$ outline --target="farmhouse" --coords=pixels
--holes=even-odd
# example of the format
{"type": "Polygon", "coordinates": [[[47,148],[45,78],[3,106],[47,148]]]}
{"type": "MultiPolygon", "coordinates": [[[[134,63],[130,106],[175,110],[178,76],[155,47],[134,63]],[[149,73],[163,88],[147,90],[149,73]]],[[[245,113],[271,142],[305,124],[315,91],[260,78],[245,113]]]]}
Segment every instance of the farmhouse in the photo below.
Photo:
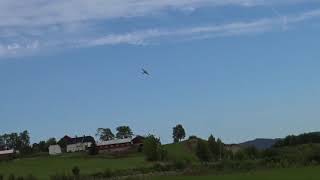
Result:
{"type": "Polygon", "coordinates": [[[64,137],[67,141],[66,151],[69,152],[75,152],[84,151],[88,149],[95,141],[93,137],[91,136],[84,136],[82,137],[77,137],[73,138],[67,137],[69,138],[64,137]]]}
{"type": "Polygon", "coordinates": [[[16,153],[16,151],[12,149],[10,150],[4,150],[0,151],[0,160],[5,160],[14,158],[14,157],[16,153]]]}
{"type": "Polygon", "coordinates": [[[61,148],[59,145],[50,145],[49,148],[49,155],[57,155],[62,153],[61,148]]]}
{"type": "Polygon", "coordinates": [[[104,141],[97,143],[97,147],[99,151],[99,153],[107,152],[111,153],[124,152],[137,148],[140,149],[142,146],[144,137],[140,136],[136,136],[135,138],[113,139],[114,140],[104,141]]]}

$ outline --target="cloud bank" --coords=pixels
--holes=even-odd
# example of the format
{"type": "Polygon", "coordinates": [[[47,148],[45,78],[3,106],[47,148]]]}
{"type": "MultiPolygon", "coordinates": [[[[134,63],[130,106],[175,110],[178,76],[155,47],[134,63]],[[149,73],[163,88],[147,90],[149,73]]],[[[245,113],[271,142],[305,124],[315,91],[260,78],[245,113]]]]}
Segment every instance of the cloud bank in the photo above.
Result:
{"type": "Polygon", "coordinates": [[[245,35],[270,31],[282,26],[296,24],[306,20],[320,17],[320,10],[313,10],[294,15],[289,15],[282,17],[265,18],[261,17],[246,21],[236,21],[223,24],[217,24],[213,22],[205,25],[189,26],[177,28],[168,28],[164,27],[150,28],[118,33],[112,32],[97,31],[96,29],[99,23],[126,18],[135,18],[153,16],[157,16],[157,14],[168,10],[181,11],[188,9],[192,10],[203,7],[218,8],[225,6],[251,7],[285,5],[310,2],[318,2],[314,0],[206,0],[113,0],[57,0],[53,1],[45,0],[29,0],[28,3],[17,0],[2,0],[0,3],[0,57],[6,57],[30,54],[44,50],[48,50],[58,48],[66,48],[89,47],[104,45],[127,44],[141,45],[159,41],[167,37],[177,37],[181,39],[191,39],[204,37],[208,38],[226,36],[245,35]]]}

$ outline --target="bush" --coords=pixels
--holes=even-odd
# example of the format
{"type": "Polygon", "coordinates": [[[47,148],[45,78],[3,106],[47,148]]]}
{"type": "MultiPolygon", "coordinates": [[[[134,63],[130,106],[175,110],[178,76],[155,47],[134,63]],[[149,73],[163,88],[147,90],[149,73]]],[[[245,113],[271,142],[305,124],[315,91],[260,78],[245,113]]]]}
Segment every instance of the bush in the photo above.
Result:
{"type": "Polygon", "coordinates": [[[171,169],[170,165],[163,164],[159,163],[155,163],[157,164],[154,164],[152,168],[153,170],[158,172],[165,171],[169,171],[171,169]]]}
{"type": "Polygon", "coordinates": [[[4,180],[4,177],[1,173],[0,176],[0,180],[4,180]]]}
{"type": "Polygon", "coordinates": [[[162,149],[161,143],[159,139],[152,135],[148,135],[150,136],[146,137],[143,143],[143,152],[146,158],[146,160],[151,161],[156,161],[165,159],[167,155],[166,151],[162,149]]]}
{"type": "Polygon", "coordinates": [[[57,175],[50,176],[50,180],[74,180],[75,178],[74,177],[63,174],[55,174],[57,175]]]}
{"type": "Polygon", "coordinates": [[[207,142],[203,141],[204,140],[199,140],[197,144],[196,150],[196,154],[199,159],[201,162],[205,162],[206,163],[210,161],[210,156],[211,156],[208,146],[207,142]]]}
{"type": "Polygon", "coordinates": [[[103,174],[103,178],[109,178],[113,176],[113,171],[110,169],[106,169],[103,174]]]}
{"type": "Polygon", "coordinates": [[[37,180],[37,178],[30,174],[24,179],[29,180],[37,180]]]}
{"type": "Polygon", "coordinates": [[[15,180],[15,176],[12,174],[11,173],[8,177],[8,180],[15,180]]]}
{"type": "Polygon", "coordinates": [[[183,160],[178,160],[174,162],[173,165],[176,170],[181,170],[186,168],[187,166],[187,162],[183,160]]]}
{"type": "Polygon", "coordinates": [[[72,174],[77,177],[80,175],[80,171],[79,167],[75,166],[72,170],[72,174]]]}
{"type": "Polygon", "coordinates": [[[97,147],[95,142],[93,143],[92,143],[91,147],[89,149],[88,154],[93,156],[98,154],[99,152],[98,148],[97,147]]]}

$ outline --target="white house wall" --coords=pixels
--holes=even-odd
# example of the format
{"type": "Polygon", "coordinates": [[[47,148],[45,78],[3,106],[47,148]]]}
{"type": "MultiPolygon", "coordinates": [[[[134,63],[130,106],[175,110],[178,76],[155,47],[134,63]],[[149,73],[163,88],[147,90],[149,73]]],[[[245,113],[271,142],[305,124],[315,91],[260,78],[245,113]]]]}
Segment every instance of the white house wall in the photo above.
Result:
{"type": "Polygon", "coordinates": [[[89,146],[90,148],[92,143],[90,142],[89,142],[87,143],[80,143],[67,145],[67,152],[74,152],[85,151],[89,146]]]}

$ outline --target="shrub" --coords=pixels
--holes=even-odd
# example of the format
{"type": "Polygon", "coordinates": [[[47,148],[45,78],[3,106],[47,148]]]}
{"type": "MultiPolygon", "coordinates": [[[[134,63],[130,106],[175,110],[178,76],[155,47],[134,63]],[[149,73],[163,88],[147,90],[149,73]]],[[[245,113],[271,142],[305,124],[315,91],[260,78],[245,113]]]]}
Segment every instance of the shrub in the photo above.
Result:
{"type": "Polygon", "coordinates": [[[174,162],[173,165],[176,170],[181,170],[186,168],[187,166],[187,162],[183,160],[178,160],[174,162]]]}
{"type": "Polygon", "coordinates": [[[1,173],[0,176],[0,180],[4,180],[4,177],[1,173]]]}
{"type": "Polygon", "coordinates": [[[209,162],[210,158],[210,154],[211,155],[209,150],[208,145],[205,141],[201,140],[199,140],[197,144],[196,153],[197,156],[201,162],[205,162],[205,163],[209,162]]]}
{"type": "Polygon", "coordinates": [[[8,180],[15,180],[15,176],[12,174],[11,173],[8,177],[8,180]]]}
{"type": "Polygon", "coordinates": [[[110,169],[106,169],[103,174],[103,178],[109,178],[113,176],[113,171],[110,169]]]}
{"type": "Polygon", "coordinates": [[[159,160],[165,157],[161,157],[166,154],[163,151],[161,145],[160,139],[159,139],[152,135],[149,135],[149,136],[145,138],[143,145],[143,152],[145,155],[147,160],[150,161],[155,161],[159,160]]]}
{"type": "Polygon", "coordinates": [[[73,180],[76,179],[72,177],[64,174],[55,174],[57,175],[50,176],[50,180],[73,180]]]}
{"type": "Polygon", "coordinates": [[[172,168],[171,167],[169,164],[165,164],[157,163],[155,164],[154,164],[152,168],[153,170],[159,172],[164,171],[168,171],[172,168]]]}
{"type": "Polygon", "coordinates": [[[37,178],[30,174],[28,176],[27,175],[25,179],[28,180],[37,180],[37,178]]]}
{"type": "Polygon", "coordinates": [[[96,155],[100,152],[99,151],[97,147],[95,142],[93,143],[92,143],[91,147],[89,149],[88,154],[94,156],[92,155],[96,155]]]}
{"type": "Polygon", "coordinates": [[[73,166],[72,173],[73,175],[77,177],[78,176],[80,175],[80,171],[79,167],[75,166],[74,168],[73,166]]]}

